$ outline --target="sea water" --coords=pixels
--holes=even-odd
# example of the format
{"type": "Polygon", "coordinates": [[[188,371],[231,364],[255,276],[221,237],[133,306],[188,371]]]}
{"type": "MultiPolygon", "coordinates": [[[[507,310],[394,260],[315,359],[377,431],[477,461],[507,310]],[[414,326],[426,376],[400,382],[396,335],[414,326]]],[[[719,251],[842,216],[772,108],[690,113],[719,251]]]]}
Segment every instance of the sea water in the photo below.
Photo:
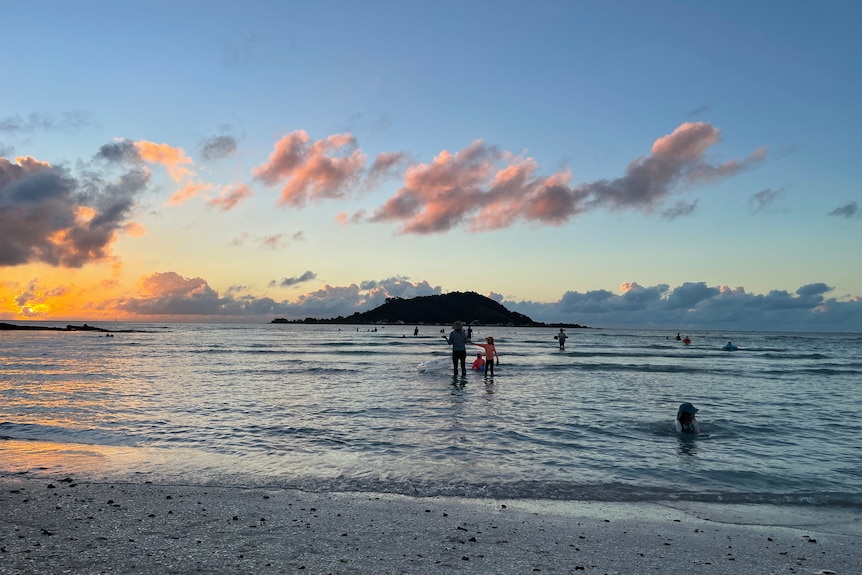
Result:
{"type": "MultiPolygon", "coordinates": [[[[690,346],[664,331],[572,329],[562,351],[549,328],[480,327],[473,330],[474,342],[493,335],[500,358],[494,377],[478,373],[453,376],[446,326],[414,325],[357,326],[281,324],[247,325],[153,324],[106,324],[98,327],[129,332],[0,331],[0,472],[117,481],[155,481],[407,494],[582,501],[683,501],[804,506],[862,510],[862,334],[688,332],[690,346]],[[696,405],[701,434],[677,434],[673,421],[680,402],[696,405]],[[735,352],[721,350],[729,340],[739,347],[735,352]]],[[[468,368],[478,350],[468,351],[468,368]]]]}

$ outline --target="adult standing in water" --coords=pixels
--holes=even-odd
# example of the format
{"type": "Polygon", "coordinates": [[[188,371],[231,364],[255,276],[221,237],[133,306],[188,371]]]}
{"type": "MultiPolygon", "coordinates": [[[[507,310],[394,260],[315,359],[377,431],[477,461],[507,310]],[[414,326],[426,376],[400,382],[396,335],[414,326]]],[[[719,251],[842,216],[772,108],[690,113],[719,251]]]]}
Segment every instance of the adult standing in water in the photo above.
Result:
{"type": "Polygon", "coordinates": [[[467,334],[462,330],[462,321],[454,321],[453,328],[448,337],[442,336],[452,348],[453,375],[458,376],[458,365],[460,362],[461,375],[466,377],[466,352],[467,334]]]}
{"type": "Polygon", "coordinates": [[[565,341],[568,337],[565,333],[563,328],[560,328],[559,334],[556,336],[556,340],[557,338],[559,343],[559,348],[560,350],[564,350],[565,346],[565,341]]]}

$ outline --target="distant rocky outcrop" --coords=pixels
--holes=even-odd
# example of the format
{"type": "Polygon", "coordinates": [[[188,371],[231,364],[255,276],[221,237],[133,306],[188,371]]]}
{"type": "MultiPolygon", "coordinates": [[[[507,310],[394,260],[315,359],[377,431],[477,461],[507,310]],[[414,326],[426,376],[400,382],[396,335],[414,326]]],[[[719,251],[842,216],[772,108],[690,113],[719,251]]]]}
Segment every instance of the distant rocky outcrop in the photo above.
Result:
{"type": "Polygon", "coordinates": [[[107,333],[146,333],[146,330],[134,330],[130,329],[118,330],[114,330],[91,326],[87,324],[79,325],[74,325],[68,324],[65,328],[48,326],[34,325],[19,325],[0,322],[0,330],[19,330],[42,331],[89,331],[107,333]]]}
{"type": "Polygon", "coordinates": [[[308,318],[292,322],[284,318],[276,318],[270,323],[313,323],[336,324],[427,324],[450,325],[457,320],[476,325],[551,326],[581,328],[579,324],[548,324],[535,321],[526,315],[511,311],[496,301],[474,292],[452,292],[447,294],[409,298],[388,298],[385,304],[366,312],[355,313],[350,316],[325,319],[308,318]]]}

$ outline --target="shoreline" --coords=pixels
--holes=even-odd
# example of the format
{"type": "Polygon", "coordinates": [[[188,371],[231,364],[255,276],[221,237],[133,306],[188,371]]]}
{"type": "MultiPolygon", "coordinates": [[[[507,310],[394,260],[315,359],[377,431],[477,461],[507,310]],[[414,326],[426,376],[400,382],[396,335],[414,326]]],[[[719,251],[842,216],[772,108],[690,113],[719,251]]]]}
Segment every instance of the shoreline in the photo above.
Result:
{"type": "Polygon", "coordinates": [[[702,573],[813,573],[851,575],[862,562],[862,538],[855,517],[839,519],[815,510],[780,509],[778,513],[754,506],[715,506],[695,504],[615,503],[472,499],[441,497],[415,498],[389,494],[351,493],[311,493],[288,489],[108,482],[0,474],[0,573],[312,573],[434,574],[439,573],[580,573],[622,574],[687,572],[702,573]]]}

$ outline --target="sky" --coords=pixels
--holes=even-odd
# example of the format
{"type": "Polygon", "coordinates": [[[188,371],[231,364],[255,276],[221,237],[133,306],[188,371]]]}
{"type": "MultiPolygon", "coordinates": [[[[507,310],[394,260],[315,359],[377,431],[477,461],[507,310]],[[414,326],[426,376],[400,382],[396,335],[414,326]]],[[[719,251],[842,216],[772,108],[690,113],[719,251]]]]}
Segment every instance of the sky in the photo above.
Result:
{"type": "Polygon", "coordinates": [[[862,126],[862,3],[840,0],[825,3],[772,1],[365,1],[50,1],[0,2],[4,23],[0,48],[0,321],[266,322],[274,318],[332,318],[373,309],[388,299],[473,290],[537,321],[578,323],[595,327],[796,331],[862,331],[862,185],[859,174],[862,126]]]}

